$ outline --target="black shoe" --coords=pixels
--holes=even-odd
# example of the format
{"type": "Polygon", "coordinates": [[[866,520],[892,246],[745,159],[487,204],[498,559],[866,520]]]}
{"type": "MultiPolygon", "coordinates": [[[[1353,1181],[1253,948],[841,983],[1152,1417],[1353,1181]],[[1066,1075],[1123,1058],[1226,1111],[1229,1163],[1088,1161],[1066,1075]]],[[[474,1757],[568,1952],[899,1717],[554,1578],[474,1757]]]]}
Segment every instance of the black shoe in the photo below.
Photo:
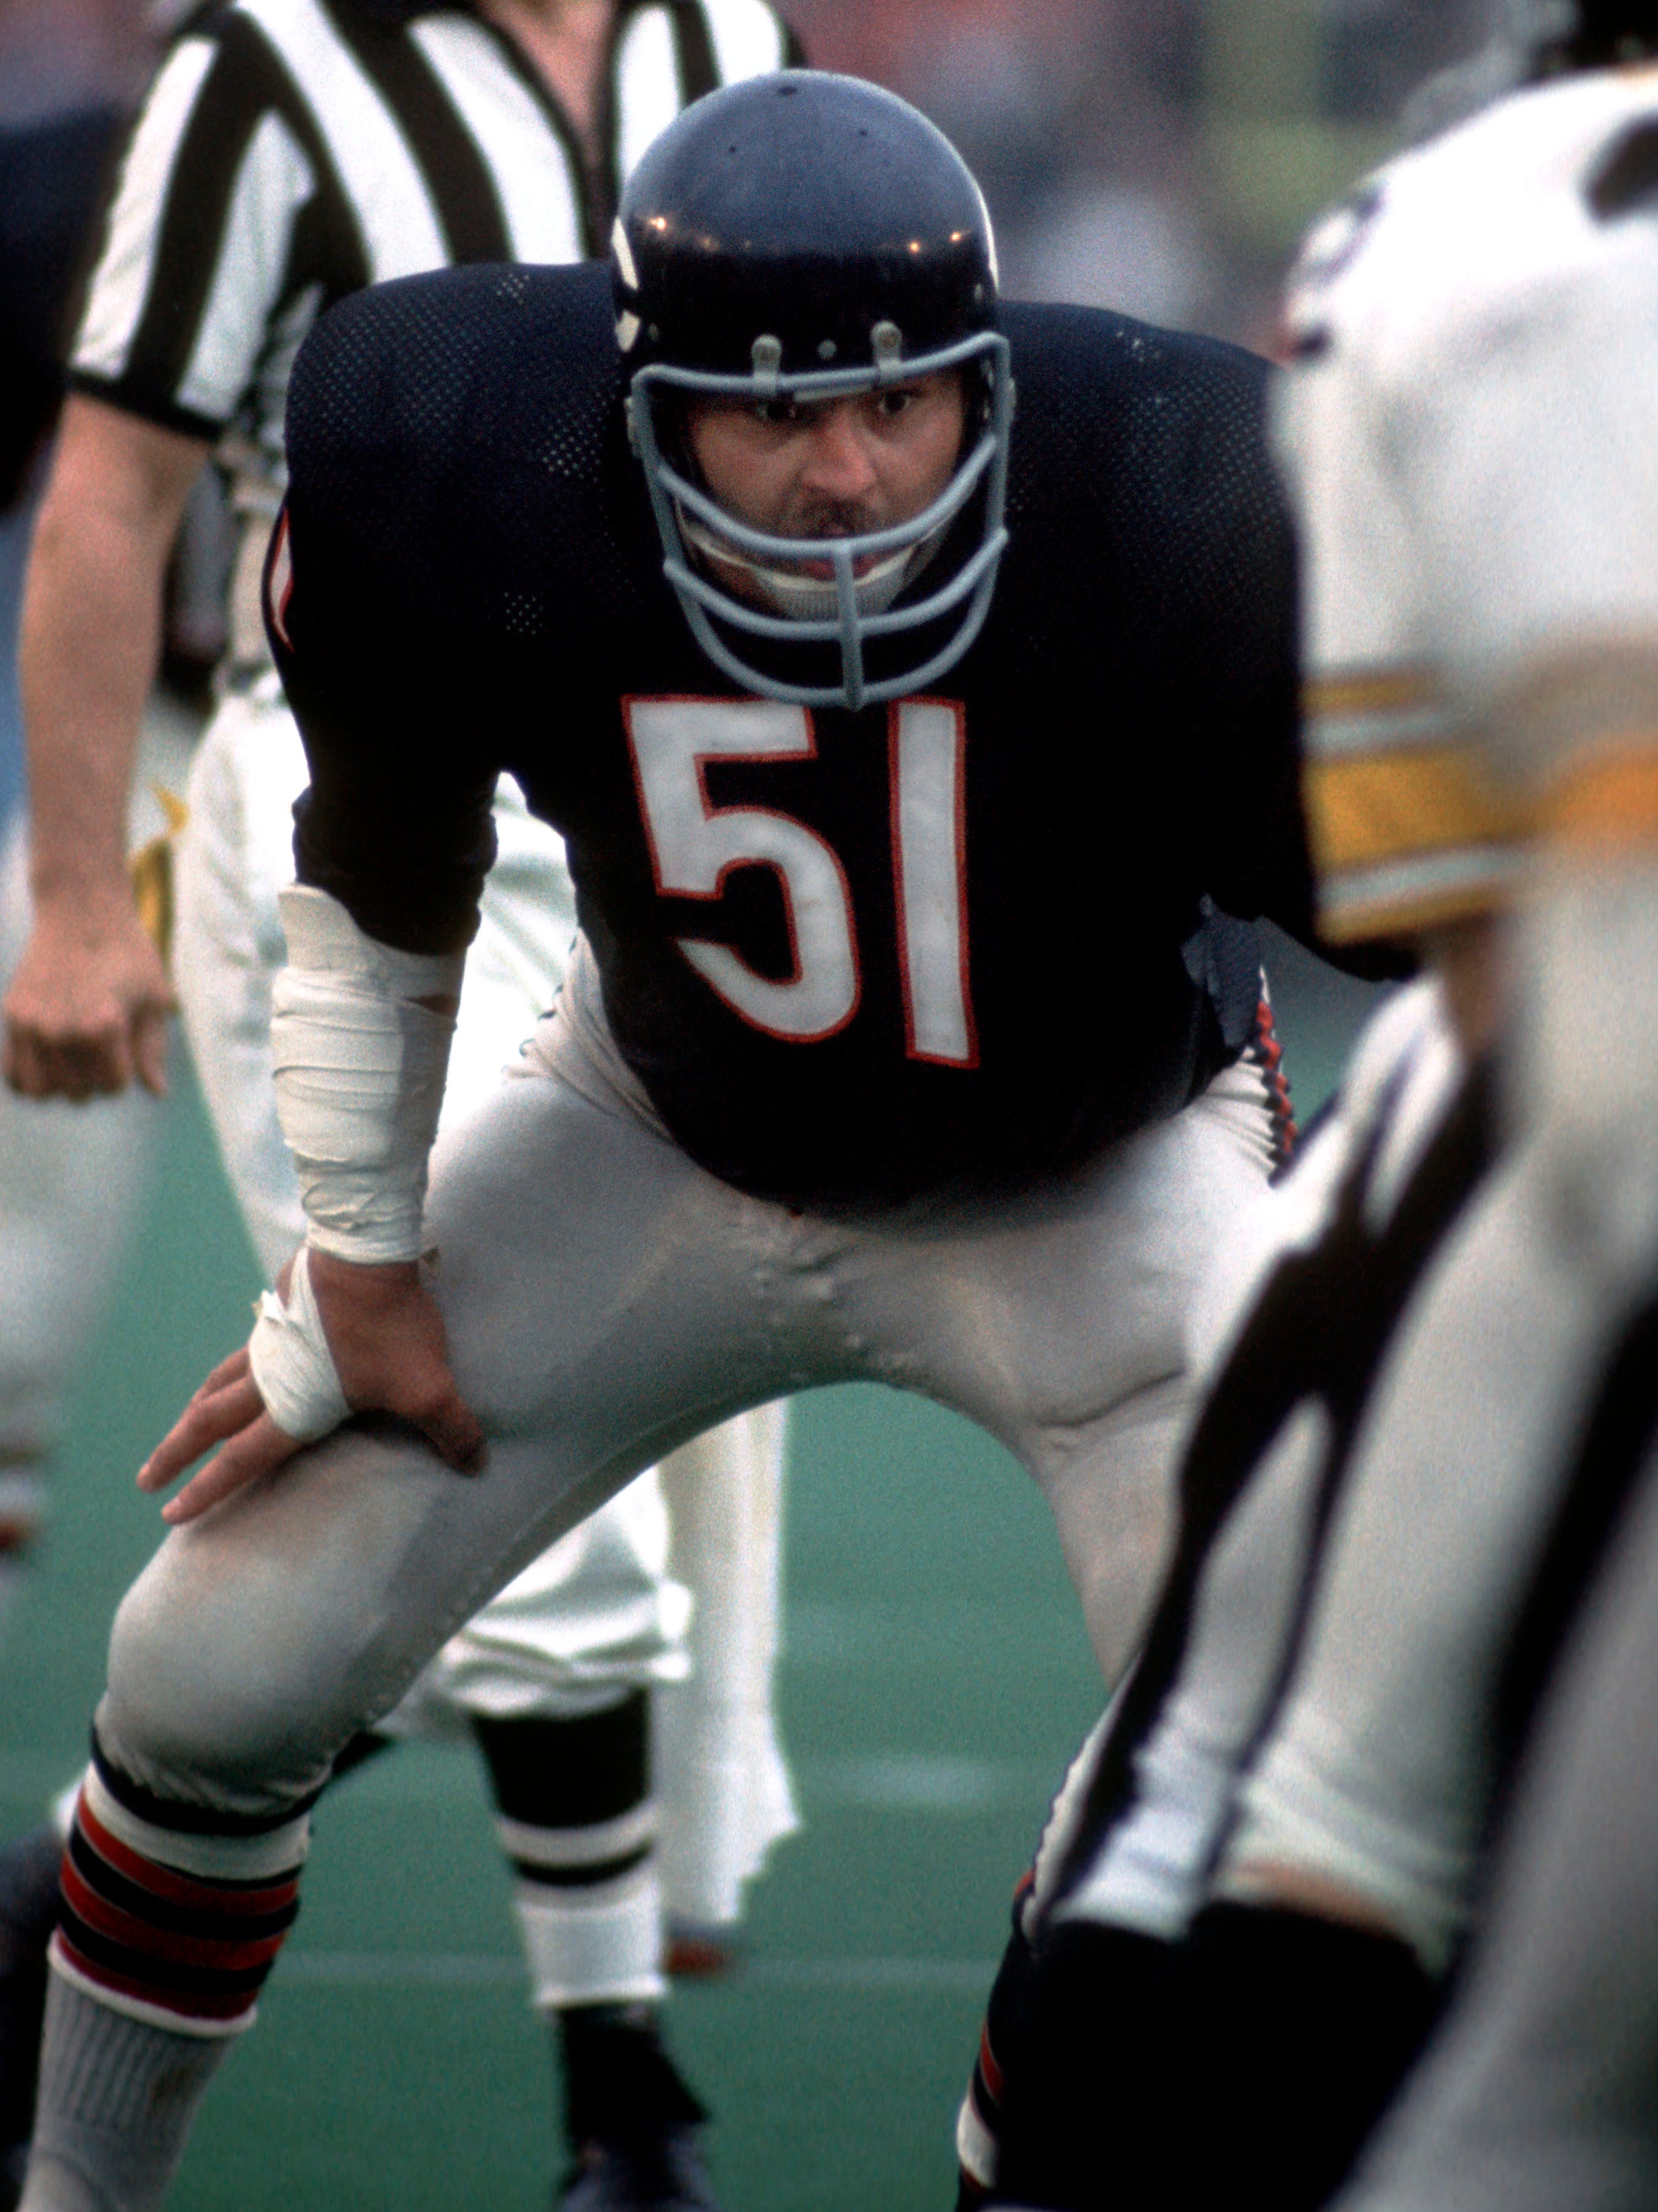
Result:
{"type": "Polygon", "coordinates": [[[576,2166],[563,2184],[554,2212],[719,2212],[697,2142],[697,2129],[689,2125],[673,2127],[647,2140],[583,2145],[576,2166]]]}
{"type": "Polygon", "coordinates": [[[54,1828],[48,1824],[0,1849],[0,2212],[11,2212],[21,2193],[33,2117],[41,2029],[47,1983],[46,1948],[58,1918],[63,1843],[54,1828]]]}
{"type": "Polygon", "coordinates": [[[646,2005],[602,2003],[566,2009],[555,2017],[564,2085],[564,2139],[574,2148],[575,2162],[556,2199],[559,2212],[718,2212],[697,2142],[708,2112],[681,2078],[662,2043],[655,2011],[646,2005]]]}

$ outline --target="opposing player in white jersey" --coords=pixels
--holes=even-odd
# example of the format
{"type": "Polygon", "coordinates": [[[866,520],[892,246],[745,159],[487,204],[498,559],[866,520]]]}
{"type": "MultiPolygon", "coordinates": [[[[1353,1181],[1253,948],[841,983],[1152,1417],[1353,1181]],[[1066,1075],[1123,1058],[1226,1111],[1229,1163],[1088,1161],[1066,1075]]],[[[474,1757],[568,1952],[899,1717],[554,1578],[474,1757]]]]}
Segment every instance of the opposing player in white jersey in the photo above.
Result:
{"type": "MultiPolygon", "coordinates": [[[[258,580],[282,483],[282,421],[289,367],[307,327],[332,301],[370,282],[456,261],[575,260],[602,246],[619,187],[645,145],[688,96],[799,57],[790,34],[762,0],[428,7],[344,0],[253,0],[193,16],[163,63],[125,155],[71,361],[72,394],[41,519],[26,623],[36,928],[9,998],[9,1073],[31,1099],[160,1085],[168,988],[125,882],[125,787],[151,662],[162,568],[182,498],[210,453],[230,476],[243,528],[218,708],[198,754],[177,864],[175,977],[203,1091],[255,1251],[272,1282],[304,1235],[297,1185],[275,1120],[269,1037],[271,980],[284,955],[276,898],[292,875],[292,810],[306,768],[258,616],[258,580]]],[[[765,1408],[692,1448],[663,1480],[680,1506],[671,1534],[652,1475],[537,1563],[446,1649],[387,1729],[474,1730],[487,1756],[536,2004],[559,2033],[580,2203],[644,2201],[692,2182],[644,2170],[681,2157],[696,2112],[658,2051],[647,2014],[662,1993],[661,1895],[697,1943],[730,1928],[744,1881],[795,1817],[771,1719],[782,1417],[765,1408]]],[[[27,1305],[53,1326],[13,1335],[9,1413],[44,1442],[43,1400],[70,1352],[64,1300],[88,1307],[101,1268],[72,1200],[105,1210],[139,1166],[87,1148],[137,1137],[142,1101],[94,1105],[87,1132],[65,1106],[4,1101],[21,1137],[0,1164],[6,1214],[28,1219],[27,1305]]],[[[462,1112],[493,1084],[556,997],[576,921],[561,842],[507,781],[495,807],[498,846],[460,1028],[449,1109],[462,1112]]],[[[9,1869],[44,1885],[50,1850],[25,1846],[9,1869]]],[[[21,835],[9,879],[21,890],[21,835]]]]}
{"type": "MultiPolygon", "coordinates": [[[[1271,1264],[1239,1324],[1188,1458],[1185,1574],[1178,1565],[1136,1680],[1073,1777],[1023,1903],[960,2139],[978,2184],[1021,2204],[1210,2203],[1270,2191],[1279,2205],[1317,2203],[1339,2176],[1428,2024],[1470,1923],[1480,1854],[1559,1619],[1587,1510],[1605,1510],[1605,1373],[1656,1261],[1649,1048],[1624,1030],[1615,947],[1645,960],[1637,908],[1608,897],[1592,946],[1581,894],[1527,921],[1517,1007],[1522,1046],[1496,1167],[1419,1253],[1408,1302],[1374,1350],[1354,1424],[1366,1305],[1411,1290],[1399,1263],[1456,1113],[1409,1171],[1412,1125],[1433,1104],[1431,1060],[1408,1058],[1408,1006],[1388,1010],[1362,1047],[1337,1123],[1278,1196],[1271,1264]],[[1343,1205],[1330,1169],[1370,1122],[1343,1205]],[[1246,1487],[1222,1483],[1228,1453],[1249,1468],[1246,1487]]],[[[1323,924],[1335,936],[1409,927],[1443,956],[1443,926],[1515,880],[1544,775],[1515,775],[1516,763],[1612,744],[1600,775],[1586,774],[1566,803],[1599,836],[1645,828],[1650,771],[1631,771],[1625,733],[1651,731],[1658,629],[1658,476],[1649,429],[1658,330],[1658,94],[1649,72],[1606,69],[1524,92],[1381,173],[1309,240],[1291,288],[1283,445],[1304,533],[1310,814],[1321,877],[1323,924]]]]}
{"type": "Polygon", "coordinates": [[[1658,2056],[1650,1942],[1658,1915],[1649,1716],[1655,1591],[1654,1486],[1658,1469],[1658,465],[1649,430],[1658,395],[1658,19],[1627,0],[1586,0],[1519,53],[1528,87],[1421,155],[1378,241],[1398,244],[1396,280],[1429,374],[1438,363],[1444,430],[1414,453],[1418,557],[1444,608],[1443,658],[1490,768],[1539,827],[1540,860],[1529,884],[1517,956],[1527,1018],[1512,1040],[1513,1095],[1551,1243],[1601,1317],[1602,1373],[1594,1412],[1561,1442],[1570,1467],[1570,1514],[1521,1663],[1534,1684],[1573,1622],[1564,1659],[1521,1772],[1470,1967],[1439,2037],[1342,2206],[1354,2212],[1482,2212],[1559,2205],[1616,2212],[1651,2203],[1658,2170],[1652,2087],[1658,2056]],[[1414,243],[1439,281],[1417,295],[1406,274],[1414,243]]]}

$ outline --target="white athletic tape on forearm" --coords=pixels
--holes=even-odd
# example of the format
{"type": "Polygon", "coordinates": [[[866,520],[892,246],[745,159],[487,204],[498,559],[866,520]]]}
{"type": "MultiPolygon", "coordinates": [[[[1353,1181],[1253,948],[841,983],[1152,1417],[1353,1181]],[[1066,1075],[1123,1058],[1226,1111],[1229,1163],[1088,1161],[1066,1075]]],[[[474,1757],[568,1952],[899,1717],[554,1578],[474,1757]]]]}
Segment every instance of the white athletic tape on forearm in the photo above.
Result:
{"type": "Polygon", "coordinates": [[[350,1410],[341,1387],[310,1282],[308,1250],[302,1249],[293,1265],[286,1300],[272,1291],[265,1291],[256,1307],[257,1319],[248,1347],[251,1371],[266,1409],[281,1430],[297,1441],[308,1442],[329,1433],[347,1418],[350,1410]]]}
{"type": "Polygon", "coordinates": [[[459,997],[464,956],[422,956],[402,952],[365,936],[343,906],[325,891],[296,884],[279,895],[290,961],[274,983],[271,1036],[279,1119],[297,1171],[312,1245],[359,1264],[407,1261],[418,1257],[428,1158],[440,1112],[454,1018],[417,1000],[459,997]]]}

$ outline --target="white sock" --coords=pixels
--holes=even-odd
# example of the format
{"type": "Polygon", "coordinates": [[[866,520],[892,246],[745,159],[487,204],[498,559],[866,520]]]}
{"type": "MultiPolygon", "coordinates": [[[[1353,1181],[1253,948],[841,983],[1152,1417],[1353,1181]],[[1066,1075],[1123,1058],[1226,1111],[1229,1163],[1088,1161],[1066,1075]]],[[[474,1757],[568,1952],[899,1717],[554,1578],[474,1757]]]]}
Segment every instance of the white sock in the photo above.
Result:
{"type": "Polygon", "coordinates": [[[576,2005],[659,2002],[667,1991],[661,1968],[662,1940],[660,1891],[655,1867],[648,1863],[584,1893],[549,1887],[520,1875],[514,1889],[514,1909],[530,1979],[532,2003],[545,2013],[576,2005]]]}
{"type": "Polygon", "coordinates": [[[489,1765],[496,1802],[497,1838],[515,1872],[514,1903],[535,2006],[546,2013],[597,2004],[655,2003],[664,1996],[661,1896],[655,1850],[658,1811],[649,1789],[649,1704],[646,1692],[633,1688],[594,1712],[562,1717],[474,1718],[473,1727],[489,1765]]]}
{"type": "Polygon", "coordinates": [[[48,1993],[34,2142],[18,2212],[158,2212],[179,2166],[197,2108],[230,2038],[181,2034],[129,2016],[93,1999],[53,1972],[48,1993]]]}

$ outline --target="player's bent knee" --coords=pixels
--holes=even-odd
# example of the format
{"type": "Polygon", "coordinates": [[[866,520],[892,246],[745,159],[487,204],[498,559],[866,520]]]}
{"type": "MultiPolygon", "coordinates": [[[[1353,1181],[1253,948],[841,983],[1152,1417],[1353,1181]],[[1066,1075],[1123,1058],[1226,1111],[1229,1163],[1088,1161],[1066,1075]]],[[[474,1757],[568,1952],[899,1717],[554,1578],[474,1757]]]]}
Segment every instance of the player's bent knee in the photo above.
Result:
{"type": "Polygon", "coordinates": [[[122,1603],[112,1632],[108,1692],[99,1713],[99,1733],[109,1759],[156,1796],[258,1817],[295,1805],[319,1784],[340,1747],[393,1705],[434,1650],[517,1565],[538,1495],[542,1463],[502,1447],[481,1480],[454,1474],[401,1424],[378,1419],[354,1421],[167,1539],[122,1603]]]}
{"type": "MultiPolygon", "coordinates": [[[[395,1686],[377,1697],[386,1610],[372,1601],[378,1580],[337,1520],[331,1529],[337,1549],[332,1572],[314,1573],[296,1551],[235,1540],[235,1503],[193,1528],[174,1533],[121,1602],[112,1630],[107,1692],[98,1711],[99,1735],[110,1759],[156,1795],[243,1814],[274,1812],[307,1795],[324,1778],[332,1756],[374,1707],[393,1701],[395,1686]]],[[[315,1536],[326,1541],[331,1516],[321,1513],[315,1536]]]]}
{"type": "Polygon", "coordinates": [[[326,1774],[332,1747],[319,1742],[314,1705],[314,1667],[283,1663],[283,1655],[254,1631],[238,1643],[201,1620],[194,1607],[176,1604],[169,1575],[156,1575],[153,1564],[122,1601],[112,1631],[107,1689],[95,1719],[100,1744],[113,1763],[158,1797],[241,1814],[274,1812],[307,1795],[326,1774]]]}

